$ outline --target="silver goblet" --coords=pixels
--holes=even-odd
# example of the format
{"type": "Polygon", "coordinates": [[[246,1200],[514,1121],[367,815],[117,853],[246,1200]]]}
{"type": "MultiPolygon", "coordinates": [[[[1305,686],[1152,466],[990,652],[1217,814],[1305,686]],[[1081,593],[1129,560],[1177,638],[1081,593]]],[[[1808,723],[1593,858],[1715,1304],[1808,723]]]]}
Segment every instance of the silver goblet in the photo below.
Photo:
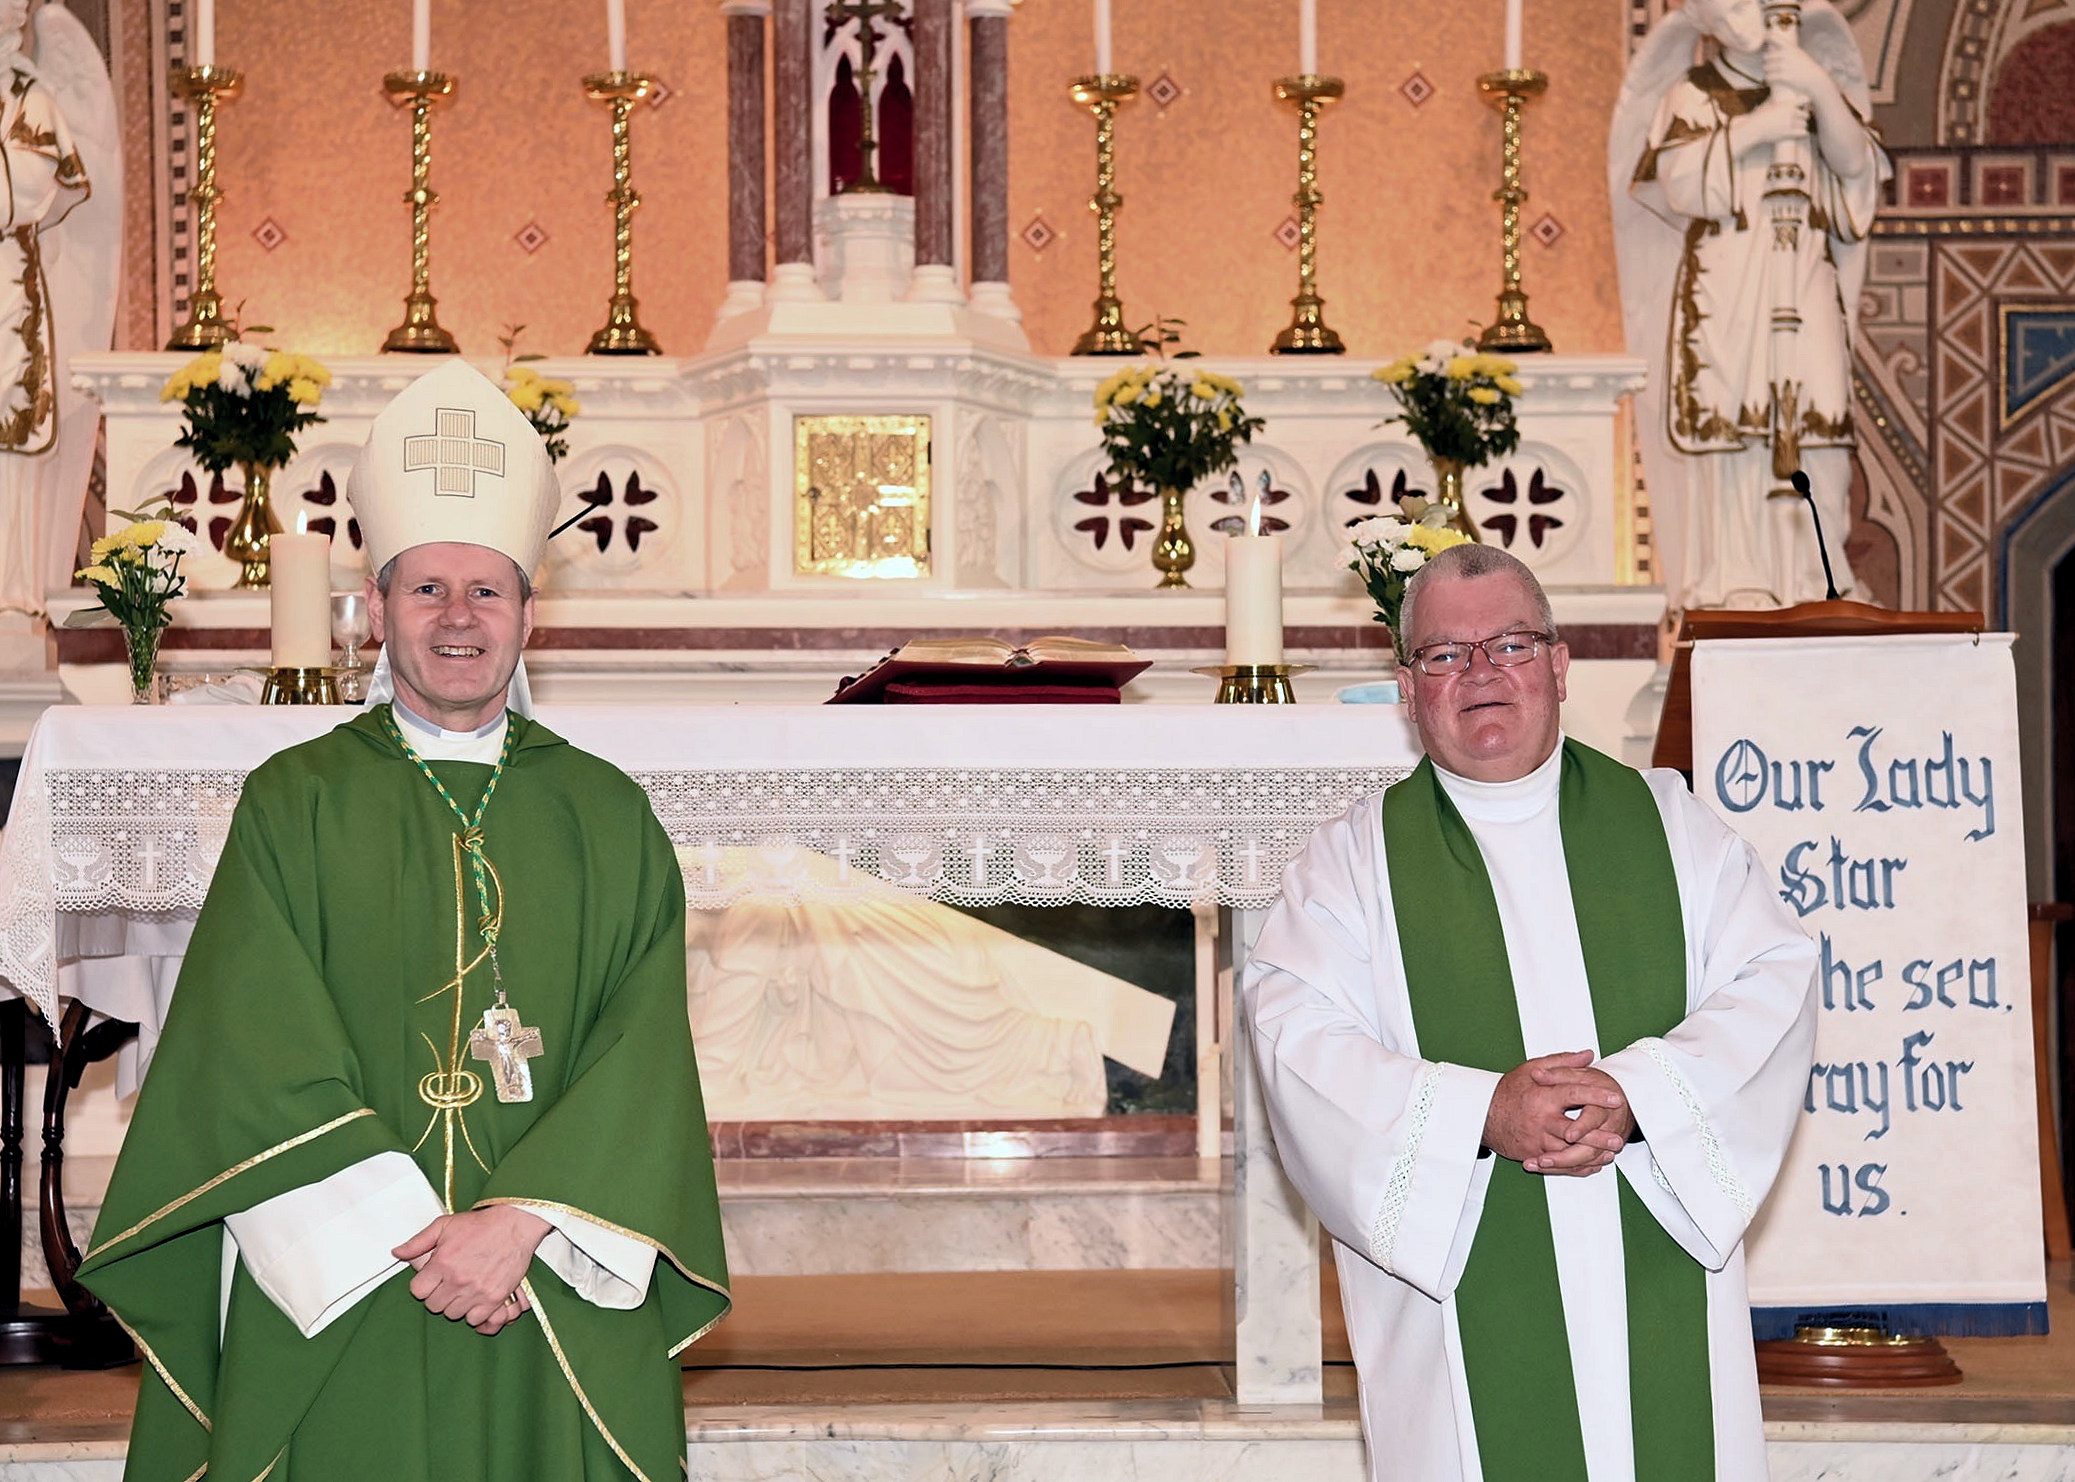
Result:
{"type": "Polygon", "coordinates": [[[357,591],[333,593],[331,600],[333,636],[343,650],[342,668],[345,672],[340,677],[341,698],[356,702],[363,697],[365,680],[363,663],[358,650],[372,635],[365,593],[357,591]]]}

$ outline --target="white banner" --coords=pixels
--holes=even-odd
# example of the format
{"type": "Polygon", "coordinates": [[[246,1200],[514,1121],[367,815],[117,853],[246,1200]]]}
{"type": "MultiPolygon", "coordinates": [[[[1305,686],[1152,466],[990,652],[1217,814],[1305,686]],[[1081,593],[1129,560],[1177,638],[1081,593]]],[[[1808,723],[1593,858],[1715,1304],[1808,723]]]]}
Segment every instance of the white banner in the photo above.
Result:
{"type": "Polygon", "coordinates": [[[1694,647],[1694,791],[1755,846],[1782,899],[1819,945],[1819,1031],[1801,1127],[1747,1249],[1754,1308],[1922,1308],[1903,1317],[1932,1332],[2042,1331],[2045,1288],[2031,1028],[2025,863],[2011,635],[1724,641],[1694,647]]]}

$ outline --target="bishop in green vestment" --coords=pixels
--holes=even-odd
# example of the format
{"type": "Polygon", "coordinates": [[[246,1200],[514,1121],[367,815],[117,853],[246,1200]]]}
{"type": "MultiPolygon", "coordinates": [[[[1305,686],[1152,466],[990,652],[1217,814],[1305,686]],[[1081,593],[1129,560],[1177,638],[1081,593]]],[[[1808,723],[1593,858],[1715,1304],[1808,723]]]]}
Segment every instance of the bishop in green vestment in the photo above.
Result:
{"type": "Polygon", "coordinates": [[[125,1475],[135,1482],[277,1482],[676,1478],[687,1454],[678,1353],[717,1323],[729,1306],[712,1167],[686,1013],[683,888],[672,846],[634,782],[520,714],[530,581],[557,496],[538,438],[491,384],[458,362],[420,380],[378,419],[351,494],[381,572],[371,593],[390,701],[253,771],[239,805],[81,1275],[132,1333],[147,1361],[125,1475]],[[409,455],[464,410],[505,471],[464,498],[434,493],[443,471],[409,455]]]}

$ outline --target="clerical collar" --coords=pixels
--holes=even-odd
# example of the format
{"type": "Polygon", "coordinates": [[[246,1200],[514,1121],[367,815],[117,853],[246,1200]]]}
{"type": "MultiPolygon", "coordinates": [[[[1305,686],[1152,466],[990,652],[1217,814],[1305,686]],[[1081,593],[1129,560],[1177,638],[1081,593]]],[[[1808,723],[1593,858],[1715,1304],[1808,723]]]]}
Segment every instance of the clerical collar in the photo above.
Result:
{"type": "Polygon", "coordinates": [[[391,699],[392,710],[400,725],[405,727],[411,748],[427,761],[456,760],[495,764],[501,752],[509,720],[509,710],[502,711],[489,723],[472,731],[449,731],[416,714],[399,699],[391,699]]]}
{"type": "Polygon", "coordinates": [[[1560,733],[1549,757],[1533,771],[1520,778],[1501,782],[1485,782],[1457,775],[1435,763],[1435,771],[1445,792],[1467,821],[1497,823],[1523,822],[1555,804],[1560,788],[1564,736],[1560,733]]]}

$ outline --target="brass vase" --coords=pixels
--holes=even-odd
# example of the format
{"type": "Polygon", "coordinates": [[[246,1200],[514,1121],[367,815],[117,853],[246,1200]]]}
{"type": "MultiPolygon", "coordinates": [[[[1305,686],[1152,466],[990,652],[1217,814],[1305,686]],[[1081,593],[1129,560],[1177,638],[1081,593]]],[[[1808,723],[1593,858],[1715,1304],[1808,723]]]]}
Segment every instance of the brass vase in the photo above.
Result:
{"type": "Polygon", "coordinates": [[[228,558],[241,564],[241,573],[234,586],[235,590],[266,589],[269,585],[269,537],[282,529],[270,500],[272,468],[247,463],[243,468],[244,496],[237,515],[224,539],[223,552],[228,558]]]}
{"type": "Polygon", "coordinates": [[[1162,574],[1157,589],[1188,588],[1185,573],[1194,565],[1195,549],[1185,523],[1185,507],[1186,491],[1164,486],[1160,491],[1162,522],[1152,548],[1152,563],[1162,574]]]}
{"type": "Polygon", "coordinates": [[[1466,510],[1464,499],[1464,477],[1468,466],[1461,461],[1430,454],[1437,481],[1436,503],[1446,511],[1448,526],[1474,542],[1481,542],[1481,534],[1466,510]]]}

